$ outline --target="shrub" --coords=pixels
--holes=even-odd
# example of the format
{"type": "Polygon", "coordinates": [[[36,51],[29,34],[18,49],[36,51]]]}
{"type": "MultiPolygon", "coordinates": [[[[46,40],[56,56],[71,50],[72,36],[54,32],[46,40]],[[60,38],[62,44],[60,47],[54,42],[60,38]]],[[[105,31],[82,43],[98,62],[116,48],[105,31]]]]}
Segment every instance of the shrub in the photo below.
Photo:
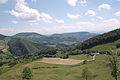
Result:
{"type": "Polygon", "coordinates": [[[84,59],[83,64],[87,64],[87,60],[85,60],[84,59]]]}
{"type": "Polygon", "coordinates": [[[32,72],[30,68],[29,67],[25,67],[23,70],[22,75],[22,80],[31,80],[32,78],[32,72]]]}

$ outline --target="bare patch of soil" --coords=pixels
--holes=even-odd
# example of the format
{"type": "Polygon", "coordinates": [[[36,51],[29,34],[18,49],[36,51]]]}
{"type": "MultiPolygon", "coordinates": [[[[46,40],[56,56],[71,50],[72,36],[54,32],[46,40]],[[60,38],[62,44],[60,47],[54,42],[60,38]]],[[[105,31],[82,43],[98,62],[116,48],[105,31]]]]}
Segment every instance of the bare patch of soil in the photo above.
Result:
{"type": "Polygon", "coordinates": [[[43,58],[41,62],[43,62],[53,64],[60,64],[69,65],[73,65],[83,62],[85,60],[79,60],[71,59],[67,59],[55,58],[43,58]]]}

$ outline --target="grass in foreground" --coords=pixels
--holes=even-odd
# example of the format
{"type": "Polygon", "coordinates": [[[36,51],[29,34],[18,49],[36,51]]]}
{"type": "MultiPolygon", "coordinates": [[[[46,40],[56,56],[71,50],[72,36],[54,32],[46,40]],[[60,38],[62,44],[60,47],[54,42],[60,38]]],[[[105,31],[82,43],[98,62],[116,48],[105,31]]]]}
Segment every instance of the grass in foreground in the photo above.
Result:
{"type": "MultiPolygon", "coordinates": [[[[1,75],[0,76],[0,80],[21,80],[21,73],[24,67],[28,66],[29,67],[33,70],[33,80],[85,80],[81,77],[82,71],[85,67],[88,67],[91,71],[93,75],[93,80],[114,80],[111,76],[110,72],[110,68],[109,67],[108,68],[106,64],[107,62],[106,57],[108,56],[104,55],[100,55],[98,56],[97,56],[95,61],[89,62],[88,63],[83,65],[82,63],[75,65],[65,65],[49,64],[40,62],[38,61],[40,60],[36,61],[26,64],[19,64],[14,67],[10,70],[5,73],[1,75]]],[[[70,58],[75,59],[81,60],[86,59],[85,55],[76,55],[74,56],[70,56],[70,58]]]]}

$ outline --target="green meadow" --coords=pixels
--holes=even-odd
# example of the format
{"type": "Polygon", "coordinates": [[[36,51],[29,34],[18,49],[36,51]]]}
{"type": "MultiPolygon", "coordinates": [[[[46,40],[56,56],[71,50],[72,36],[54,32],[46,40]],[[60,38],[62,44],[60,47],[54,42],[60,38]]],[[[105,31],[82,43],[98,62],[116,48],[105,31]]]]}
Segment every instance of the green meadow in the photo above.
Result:
{"type": "MultiPolygon", "coordinates": [[[[108,56],[106,55],[99,55],[97,56],[95,61],[88,62],[85,64],[81,63],[74,65],[65,65],[55,64],[51,64],[40,62],[41,60],[34,61],[29,63],[23,64],[18,64],[7,71],[0,75],[0,80],[21,80],[21,75],[23,68],[27,66],[31,68],[33,73],[33,77],[32,80],[85,80],[82,77],[82,70],[86,67],[90,68],[89,69],[92,73],[92,80],[113,80],[115,79],[111,76],[110,72],[111,72],[109,67],[108,66],[108,56]]],[[[73,56],[70,56],[71,59],[83,60],[87,60],[86,55],[77,55],[73,56]]],[[[88,59],[92,59],[91,57],[88,59]]],[[[4,65],[4,67],[6,66],[8,65],[4,65]]]]}

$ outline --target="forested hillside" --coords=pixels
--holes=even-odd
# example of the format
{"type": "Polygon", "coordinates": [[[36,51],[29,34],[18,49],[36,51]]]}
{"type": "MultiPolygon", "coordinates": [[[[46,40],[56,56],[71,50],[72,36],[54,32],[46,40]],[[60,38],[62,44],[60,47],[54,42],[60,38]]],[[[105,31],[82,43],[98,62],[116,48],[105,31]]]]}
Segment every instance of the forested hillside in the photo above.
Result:
{"type": "Polygon", "coordinates": [[[35,44],[35,43],[21,39],[22,38],[15,38],[11,39],[8,43],[8,44],[10,52],[14,54],[14,55],[18,55],[18,56],[32,53],[38,52],[39,48],[42,48],[43,46],[35,44]]]}
{"type": "Polygon", "coordinates": [[[28,32],[24,33],[19,33],[13,36],[13,37],[17,37],[27,40],[37,43],[48,46],[48,47],[52,47],[63,48],[69,47],[79,43],[80,42],[92,37],[98,35],[98,34],[86,32],[78,32],[66,33],[58,34],[54,34],[50,36],[47,36],[36,33],[31,32],[28,32]]]}
{"type": "Polygon", "coordinates": [[[81,43],[76,46],[76,49],[78,49],[82,50],[91,48],[95,46],[108,43],[113,42],[120,39],[120,29],[116,29],[116,30],[111,31],[107,33],[105,33],[101,35],[96,36],[85,41],[81,43]]]}

